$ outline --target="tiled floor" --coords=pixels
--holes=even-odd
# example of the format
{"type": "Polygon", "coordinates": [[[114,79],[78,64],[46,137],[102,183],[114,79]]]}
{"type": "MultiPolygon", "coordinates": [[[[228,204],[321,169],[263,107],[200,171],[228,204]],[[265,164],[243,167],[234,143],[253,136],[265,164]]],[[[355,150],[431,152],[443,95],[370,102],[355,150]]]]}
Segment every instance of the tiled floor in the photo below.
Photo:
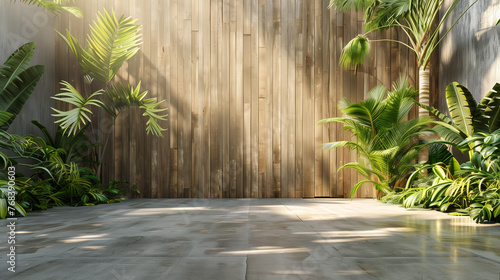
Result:
{"type": "Polygon", "coordinates": [[[434,211],[408,211],[394,205],[388,205],[369,199],[224,199],[202,200],[176,199],[140,199],[118,204],[74,208],[66,207],[52,209],[39,213],[30,213],[27,218],[18,218],[16,228],[16,273],[7,272],[7,228],[3,226],[5,233],[1,234],[0,247],[2,254],[0,279],[177,279],[181,280],[200,279],[406,279],[500,279],[500,225],[476,225],[467,217],[454,217],[434,211]]]}

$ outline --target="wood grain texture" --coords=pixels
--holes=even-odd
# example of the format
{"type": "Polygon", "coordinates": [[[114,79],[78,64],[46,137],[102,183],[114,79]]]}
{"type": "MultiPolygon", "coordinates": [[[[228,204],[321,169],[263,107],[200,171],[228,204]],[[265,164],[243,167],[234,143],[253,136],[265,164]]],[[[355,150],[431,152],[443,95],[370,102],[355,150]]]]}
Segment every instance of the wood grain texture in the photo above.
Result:
{"type": "MultiPolygon", "coordinates": [[[[136,184],[142,197],[252,197],[348,197],[352,187],[361,177],[353,170],[336,171],[345,163],[357,160],[355,154],[345,149],[322,151],[322,144],[327,141],[348,140],[350,136],[339,124],[315,125],[322,118],[340,116],[337,102],[345,96],[359,102],[369,89],[379,84],[388,86],[403,73],[408,74],[413,85],[417,82],[415,58],[407,49],[393,43],[376,43],[366,64],[356,70],[343,70],[337,65],[342,48],[351,38],[363,31],[362,16],[352,11],[343,13],[326,9],[329,0],[153,0],[143,1],[94,0],[80,3],[86,17],[82,20],[62,15],[57,20],[57,30],[68,29],[80,39],[90,31],[88,24],[102,8],[136,18],[142,26],[143,42],[140,52],[126,63],[114,81],[136,85],[141,80],[143,90],[149,90],[148,96],[166,100],[161,106],[168,109],[168,120],[159,124],[168,129],[160,139],[145,133],[145,121],[139,108],[128,109],[116,122],[110,145],[112,149],[105,162],[104,172],[109,180],[127,179],[136,184]]],[[[68,80],[81,87],[83,82],[72,55],[62,41],[56,38],[55,48],[59,54],[55,71],[57,80],[68,80]]],[[[361,197],[373,197],[375,193],[370,187],[363,187],[357,195],[361,197]]],[[[402,32],[370,35],[377,39],[386,36],[402,39],[402,32]]]]}

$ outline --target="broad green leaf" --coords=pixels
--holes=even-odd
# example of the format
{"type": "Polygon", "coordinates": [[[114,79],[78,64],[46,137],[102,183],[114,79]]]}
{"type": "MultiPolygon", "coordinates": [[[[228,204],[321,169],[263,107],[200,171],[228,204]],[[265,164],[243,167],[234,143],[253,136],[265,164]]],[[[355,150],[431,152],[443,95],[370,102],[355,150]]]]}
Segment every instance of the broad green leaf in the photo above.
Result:
{"type": "Polygon", "coordinates": [[[468,89],[461,85],[456,82],[453,82],[447,86],[446,91],[446,98],[452,119],[453,119],[454,123],[459,129],[462,132],[469,137],[472,136],[474,131],[473,126],[473,115],[476,109],[477,104],[468,89]]]}
{"type": "Polygon", "coordinates": [[[27,214],[25,210],[20,204],[16,202],[14,206],[14,207],[18,213],[22,215],[24,218],[27,214]]]}
{"type": "Polygon", "coordinates": [[[25,103],[29,98],[38,82],[45,71],[45,67],[40,65],[34,66],[28,68],[29,63],[33,55],[33,51],[35,47],[35,43],[27,43],[19,48],[11,55],[0,69],[0,111],[5,111],[13,115],[8,120],[1,125],[2,129],[6,130],[13,120],[21,111],[25,103]]]}
{"type": "Polygon", "coordinates": [[[440,166],[439,165],[435,165],[432,169],[435,175],[438,176],[441,180],[445,180],[447,177],[445,170],[440,166]]]}
{"type": "Polygon", "coordinates": [[[8,123],[9,121],[14,115],[8,112],[4,111],[0,111],[0,129],[5,130],[8,128],[8,123]]]}
{"type": "Polygon", "coordinates": [[[495,218],[499,216],[500,214],[500,203],[497,203],[496,207],[494,208],[493,215],[495,218]]]}
{"type": "Polygon", "coordinates": [[[4,198],[0,198],[0,218],[3,219],[7,216],[8,210],[7,206],[8,208],[7,200],[4,198]]]}

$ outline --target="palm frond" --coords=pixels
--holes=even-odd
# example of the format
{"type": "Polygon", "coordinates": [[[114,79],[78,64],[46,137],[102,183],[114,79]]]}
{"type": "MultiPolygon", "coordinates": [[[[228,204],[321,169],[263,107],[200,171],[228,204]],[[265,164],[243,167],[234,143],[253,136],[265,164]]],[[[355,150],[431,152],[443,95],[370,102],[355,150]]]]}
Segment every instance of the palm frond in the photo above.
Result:
{"type": "Polygon", "coordinates": [[[492,133],[500,128],[500,84],[496,83],[492,90],[486,94],[484,98],[478,103],[477,109],[474,115],[474,123],[475,133],[480,131],[492,133]]]}
{"type": "Polygon", "coordinates": [[[323,145],[323,149],[326,150],[330,150],[335,148],[348,146],[352,148],[353,147],[359,147],[361,146],[352,141],[338,141],[336,142],[324,143],[323,145]]]}
{"type": "Polygon", "coordinates": [[[409,0],[382,0],[378,2],[375,10],[371,11],[371,15],[367,15],[368,18],[364,18],[369,22],[365,22],[367,26],[366,27],[367,30],[379,29],[381,30],[393,27],[412,10],[412,3],[415,1],[409,0]]]}
{"type": "Polygon", "coordinates": [[[401,78],[393,84],[393,91],[388,92],[386,102],[387,108],[380,117],[380,123],[385,127],[389,127],[404,120],[405,117],[407,116],[414,104],[415,98],[419,92],[409,85],[407,78],[401,78]]]}
{"type": "Polygon", "coordinates": [[[350,162],[352,163],[348,163],[340,167],[337,171],[337,172],[343,169],[348,168],[352,168],[356,170],[363,176],[366,178],[370,178],[372,171],[364,165],[356,162],[350,162]]]}
{"type": "MultiPolygon", "coordinates": [[[[21,2],[30,5],[35,5],[42,8],[47,10],[53,13],[58,13],[61,11],[65,11],[70,13],[79,18],[83,18],[83,13],[78,7],[70,6],[66,6],[68,2],[73,2],[74,4],[74,1],[61,0],[51,0],[53,1],[45,0],[18,0],[21,2]]],[[[10,1],[14,2],[17,0],[12,0],[10,1]]]]}
{"type": "Polygon", "coordinates": [[[124,62],[136,54],[141,43],[141,39],[139,33],[140,29],[140,25],[135,24],[136,20],[122,16],[118,19],[113,12],[110,15],[105,9],[103,13],[98,12],[98,17],[91,29],[91,33],[87,40],[87,46],[83,49],[78,40],[67,31],[67,37],[58,32],[60,36],[66,43],[75,56],[84,74],[107,84],[114,76],[124,62]]]}
{"type": "Polygon", "coordinates": [[[354,7],[356,11],[365,9],[374,1],[372,0],[330,0],[328,7],[328,9],[335,8],[336,10],[340,10],[347,11],[354,7]]]}
{"type": "Polygon", "coordinates": [[[349,69],[352,64],[356,72],[357,67],[359,64],[363,64],[366,57],[370,51],[370,43],[367,37],[363,35],[358,35],[349,42],[343,49],[341,55],[339,64],[346,69],[349,69]]]}
{"type": "Polygon", "coordinates": [[[95,92],[85,99],[72,85],[65,81],[61,81],[62,88],[61,89],[61,93],[57,94],[53,99],[74,105],[76,107],[68,111],[63,111],[52,108],[56,113],[51,116],[61,118],[54,123],[59,123],[67,134],[76,134],[86,122],[90,122],[90,118],[88,114],[92,114],[92,111],[87,107],[94,106],[100,107],[104,104],[102,102],[94,98],[103,92],[100,90],[95,92]]]}
{"type": "Polygon", "coordinates": [[[332,122],[338,122],[345,123],[345,120],[347,120],[343,117],[337,117],[333,118],[329,118],[323,119],[317,122],[316,124],[322,124],[332,122]]]}
{"type": "Polygon", "coordinates": [[[145,116],[149,118],[146,125],[146,130],[148,134],[151,133],[156,136],[162,136],[162,131],[166,130],[159,125],[157,121],[160,120],[166,120],[167,115],[163,114],[167,109],[158,107],[163,101],[157,102],[155,98],[146,99],[147,91],[141,92],[140,88],[142,83],[140,83],[134,88],[129,85],[127,87],[120,83],[118,86],[112,85],[105,90],[104,95],[108,102],[105,103],[103,107],[109,114],[115,118],[125,109],[133,106],[137,106],[144,110],[143,116],[145,116]]]}

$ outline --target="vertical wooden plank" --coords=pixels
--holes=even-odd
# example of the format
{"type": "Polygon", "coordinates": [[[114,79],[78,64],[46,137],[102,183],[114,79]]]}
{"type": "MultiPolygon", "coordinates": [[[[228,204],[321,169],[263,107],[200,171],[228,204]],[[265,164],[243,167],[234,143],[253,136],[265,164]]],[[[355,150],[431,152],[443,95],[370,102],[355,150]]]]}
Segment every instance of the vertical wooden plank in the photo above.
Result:
{"type": "Polygon", "coordinates": [[[303,181],[304,191],[303,196],[307,198],[315,197],[315,156],[315,142],[314,136],[315,130],[314,123],[315,121],[314,116],[314,83],[313,78],[314,66],[313,62],[314,56],[314,22],[315,18],[314,1],[308,1],[305,3],[304,24],[304,48],[305,46],[304,60],[303,103],[302,110],[307,113],[303,114],[303,153],[305,156],[303,160],[303,181]]]}
{"type": "Polygon", "coordinates": [[[263,160],[265,163],[264,173],[262,177],[263,182],[262,193],[264,198],[269,198],[273,197],[274,180],[273,175],[273,135],[272,131],[273,127],[273,83],[275,76],[273,70],[273,65],[274,47],[273,49],[274,31],[273,1],[266,1],[262,11],[264,24],[263,25],[263,33],[264,42],[260,45],[264,45],[265,51],[265,62],[259,65],[262,67],[262,74],[265,78],[265,90],[262,96],[261,102],[264,108],[265,115],[260,122],[265,121],[261,145],[266,146],[262,149],[264,150],[263,160]]]}
{"type": "MultiPolygon", "coordinates": [[[[390,78],[391,86],[394,81],[395,81],[401,76],[400,59],[401,59],[399,55],[400,54],[399,50],[399,46],[400,44],[396,42],[390,42],[390,74],[390,78]]],[[[390,36],[391,40],[400,40],[397,30],[393,29],[391,30],[390,31],[390,36]]]]}
{"type": "Polygon", "coordinates": [[[203,192],[203,197],[208,198],[210,197],[210,182],[211,162],[210,158],[211,128],[210,116],[211,112],[210,103],[210,89],[211,73],[210,68],[211,54],[211,44],[210,21],[211,8],[209,2],[204,0],[200,0],[200,20],[199,18],[200,30],[200,83],[198,91],[198,95],[202,109],[201,117],[202,129],[202,139],[205,139],[201,144],[200,150],[201,166],[202,164],[200,179],[202,186],[200,186],[203,192]]]}
{"type": "MultiPolygon", "coordinates": [[[[191,6],[191,11],[192,27],[192,31],[199,31],[199,21],[200,15],[199,17],[200,11],[200,0],[190,0],[192,1],[191,6]]],[[[164,0],[160,0],[158,1],[162,1],[164,0]]]]}
{"type": "Polygon", "coordinates": [[[177,92],[176,96],[177,102],[177,141],[177,176],[178,178],[177,197],[181,198],[185,196],[186,180],[185,173],[187,166],[186,160],[188,148],[186,145],[186,134],[185,127],[191,124],[187,120],[187,114],[186,107],[187,109],[186,87],[185,80],[186,76],[185,68],[187,67],[188,55],[188,47],[185,41],[186,39],[185,32],[186,28],[185,25],[186,23],[184,15],[184,8],[187,2],[188,1],[177,1],[177,28],[176,32],[178,40],[177,53],[178,53],[177,60],[178,58],[177,67],[177,92]]]}
{"type": "Polygon", "coordinates": [[[251,34],[244,34],[243,37],[243,97],[244,104],[243,117],[243,131],[244,135],[243,140],[243,197],[247,198],[250,197],[251,181],[251,157],[250,159],[251,149],[250,135],[251,129],[251,109],[250,105],[251,93],[251,34]]]}
{"type": "MultiPolygon", "coordinates": [[[[323,45],[322,47],[323,36],[321,26],[323,13],[322,8],[322,0],[315,0],[314,3],[315,14],[314,29],[314,74],[313,78],[314,84],[314,121],[317,122],[322,118],[323,106],[323,100],[322,96],[323,92],[322,76],[323,66],[323,45]]],[[[315,131],[314,133],[315,137],[314,151],[315,149],[315,196],[320,197],[324,196],[323,191],[323,170],[324,172],[323,163],[323,152],[321,148],[323,140],[323,126],[314,125],[315,131]]]]}
{"type": "Polygon", "coordinates": [[[164,133],[164,137],[160,139],[158,150],[159,158],[159,165],[158,169],[160,174],[158,184],[159,182],[159,197],[163,198],[170,197],[169,186],[171,170],[170,165],[170,138],[171,130],[169,126],[171,116],[170,115],[170,71],[170,59],[171,41],[170,16],[171,12],[170,7],[170,1],[160,1],[159,13],[164,16],[160,16],[159,32],[161,47],[160,51],[161,55],[158,75],[159,81],[159,91],[158,95],[160,99],[164,99],[166,101],[159,105],[159,108],[168,108],[168,114],[167,121],[162,123],[167,130],[164,133]]]}
{"type": "Polygon", "coordinates": [[[274,35],[273,44],[273,71],[274,75],[273,82],[273,114],[272,112],[273,120],[273,176],[273,197],[280,197],[281,191],[281,119],[282,115],[281,106],[281,97],[282,93],[281,88],[282,85],[281,80],[282,80],[281,63],[280,63],[282,54],[281,41],[281,1],[273,1],[274,35]]]}
{"type": "Polygon", "coordinates": [[[288,84],[289,76],[289,59],[288,46],[290,43],[289,39],[290,15],[288,14],[289,10],[289,1],[284,0],[281,4],[281,12],[280,10],[281,18],[281,27],[280,58],[279,56],[281,70],[280,83],[281,106],[280,111],[281,109],[279,120],[280,124],[281,158],[280,163],[280,176],[281,180],[280,197],[287,197],[288,195],[289,180],[288,173],[288,168],[290,164],[289,159],[289,145],[288,140],[291,129],[291,125],[289,122],[289,105],[290,100],[288,84]]]}
{"type": "MultiPolygon", "coordinates": [[[[330,108],[329,104],[330,94],[329,90],[330,70],[330,51],[329,47],[330,13],[326,7],[328,6],[329,2],[328,0],[323,0],[321,5],[322,17],[321,25],[322,35],[322,73],[321,71],[322,79],[322,112],[321,119],[330,117],[330,108]]],[[[321,125],[323,129],[322,141],[317,149],[322,152],[323,157],[322,162],[322,197],[330,197],[330,160],[331,154],[322,150],[322,144],[329,141],[330,127],[329,125],[321,125]]]]}
{"type": "Polygon", "coordinates": [[[288,105],[287,124],[289,127],[289,133],[287,134],[288,156],[288,162],[287,170],[288,184],[287,188],[288,192],[287,197],[295,198],[296,192],[296,149],[295,151],[296,143],[295,139],[296,131],[296,53],[296,26],[295,22],[296,10],[296,0],[289,0],[287,5],[289,10],[287,14],[288,20],[288,40],[289,42],[287,46],[288,72],[288,105]]]}
{"type": "MultiPolygon", "coordinates": [[[[123,161],[123,139],[122,135],[126,129],[124,125],[123,118],[119,117],[115,121],[113,141],[114,141],[114,155],[111,159],[113,163],[114,167],[113,169],[114,175],[111,179],[119,181],[122,179],[122,166],[121,162],[123,161]]],[[[117,73],[115,77],[113,82],[116,84],[121,83],[126,84],[129,77],[125,77],[128,69],[127,62],[124,62],[122,66],[117,73]]],[[[116,14],[118,16],[125,13],[123,9],[124,2],[116,1],[113,6],[116,14]]],[[[81,26],[82,30],[83,32],[83,26],[81,26]]]]}
{"type": "Polygon", "coordinates": [[[178,0],[170,0],[170,46],[169,54],[170,56],[170,105],[169,109],[170,135],[170,168],[169,197],[174,198],[178,197],[178,150],[177,152],[178,144],[178,98],[179,94],[178,89],[178,52],[180,40],[178,33],[178,0]]]}
{"type": "Polygon", "coordinates": [[[243,34],[246,35],[250,35],[251,33],[251,4],[252,6],[251,0],[239,0],[243,2],[243,15],[242,19],[243,23],[243,34]]]}
{"type": "MultiPolygon", "coordinates": [[[[60,81],[68,79],[64,76],[68,74],[67,68],[67,64],[66,60],[69,58],[68,53],[68,47],[60,37],[56,35],[55,40],[55,53],[60,55],[55,57],[54,61],[55,67],[55,86],[54,84],[55,93],[60,93],[60,81]],[[66,72],[65,69],[65,64],[66,66],[66,72]]],[[[67,26],[64,21],[63,14],[54,20],[56,29],[62,32],[67,26]]],[[[56,108],[63,109],[63,102],[55,100],[55,104],[56,108]]],[[[85,10],[83,5],[82,10],[85,10]]]]}
{"type": "Polygon", "coordinates": [[[192,198],[192,140],[193,136],[192,131],[192,99],[193,83],[192,74],[193,70],[192,49],[192,37],[193,35],[191,23],[191,1],[185,1],[183,9],[183,40],[183,61],[184,67],[183,78],[181,82],[183,86],[182,95],[182,118],[184,123],[182,127],[183,131],[183,150],[182,152],[184,157],[183,161],[184,165],[182,168],[183,186],[181,186],[183,191],[182,198],[192,198]]]}
{"type": "MultiPolygon", "coordinates": [[[[336,13],[334,9],[331,9],[329,15],[329,33],[328,37],[329,67],[329,88],[328,86],[329,97],[328,104],[329,108],[328,117],[336,117],[337,105],[336,71],[337,59],[336,47],[335,43],[336,37],[336,13]]],[[[337,158],[337,148],[329,151],[328,150],[330,167],[329,172],[330,177],[329,192],[329,197],[338,197],[338,192],[336,180],[337,158]]],[[[336,136],[336,124],[331,122],[328,126],[328,139],[324,142],[333,142],[336,136]]]]}
{"type": "Polygon", "coordinates": [[[229,161],[228,165],[229,179],[229,198],[237,198],[237,174],[238,162],[236,161],[238,154],[238,136],[236,132],[238,125],[238,120],[236,116],[238,109],[237,104],[236,59],[236,23],[237,19],[236,10],[236,0],[230,0],[229,3],[229,75],[229,89],[230,93],[229,100],[229,126],[231,132],[229,136],[229,161]]]}
{"type": "Polygon", "coordinates": [[[304,115],[302,109],[303,97],[304,59],[304,33],[303,33],[305,21],[304,16],[305,7],[307,0],[296,0],[295,33],[295,91],[295,113],[296,117],[295,118],[295,198],[302,198],[304,193],[303,176],[303,120],[304,115]]]}
{"type": "Polygon", "coordinates": [[[251,185],[251,144],[250,140],[251,124],[251,105],[250,101],[251,97],[251,0],[243,0],[243,15],[242,19],[243,23],[243,197],[247,198],[250,197],[251,185]]]}
{"type": "MultiPolygon", "coordinates": [[[[150,85],[149,90],[150,97],[158,99],[159,88],[158,85],[159,64],[161,61],[159,50],[160,46],[159,19],[160,5],[158,0],[152,0],[150,10],[150,58],[150,85]]],[[[151,146],[151,167],[146,169],[149,173],[151,184],[151,198],[159,198],[159,177],[161,173],[159,170],[159,156],[158,152],[159,148],[159,139],[157,136],[149,135],[151,146]]]]}
{"type": "Polygon", "coordinates": [[[211,188],[210,193],[212,198],[220,198],[222,190],[222,163],[221,126],[222,124],[220,112],[221,108],[219,80],[219,47],[220,43],[218,39],[219,33],[219,28],[221,24],[220,16],[219,3],[220,0],[216,0],[211,2],[210,12],[211,11],[210,31],[211,37],[210,69],[211,73],[210,86],[210,99],[212,112],[210,116],[211,120],[211,132],[210,136],[211,142],[210,148],[211,152],[211,188]]]}
{"type": "Polygon", "coordinates": [[[221,139],[217,142],[218,148],[218,153],[219,169],[220,169],[218,177],[220,182],[218,183],[219,185],[218,197],[223,197],[222,188],[223,190],[223,167],[224,163],[223,158],[223,149],[224,125],[227,121],[223,120],[224,115],[223,111],[225,107],[223,103],[224,99],[223,86],[223,75],[222,77],[223,69],[223,14],[223,0],[217,0],[217,23],[216,27],[217,33],[217,51],[216,55],[217,59],[217,93],[219,102],[218,119],[220,132],[219,139],[221,139]]]}
{"type": "MultiPolygon", "coordinates": [[[[191,92],[192,106],[191,111],[192,117],[191,124],[192,146],[192,158],[191,173],[192,178],[191,187],[191,197],[196,198],[203,197],[200,194],[201,190],[200,185],[200,169],[202,168],[200,158],[200,147],[203,140],[201,137],[200,113],[201,109],[200,100],[198,96],[199,86],[199,69],[200,65],[199,54],[200,50],[199,35],[199,30],[192,30],[192,70],[191,74],[192,88],[191,92]]],[[[194,14],[195,11],[193,9],[193,23],[195,22],[194,18],[198,18],[198,14],[194,14]]]]}
{"type": "MultiPolygon", "coordinates": [[[[136,184],[137,189],[142,189],[143,181],[138,181],[137,172],[137,134],[134,129],[140,127],[138,115],[139,111],[137,107],[133,107],[129,109],[129,115],[126,117],[131,128],[128,130],[129,150],[129,160],[128,160],[130,180],[130,185],[136,184]]],[[[135,86],[138,82],[139,78],[138,77],[139,74],[138,69],[140,66],[139,61],[140,59],[138,54],[128,61],[129,71],[129,84],[130,84],[135,86]]],[[[137,18],[136,9],[136,0],[129,0],[129,15],[134,18],[137,18]]],[[[143,196],[142,190],[140,196],[143,196]]]]}
{"type": "Polygon", "coordinates": [[[189,167],[191,174],[191,197],[196,198],[202,197],[200,185],[201,187],[200,174],[201,165],[200,156],[201,152],[200,147],[203,140],[201,136],[202,132],[202,127],[200,123],[201,111],[200,100],[198,96],[199,94],[199,80],[200,58],[199,54],[200,50],[199,19],[199,4],[198,0],[192,0],[191,31],[192,60],[191,79],[191,98],[192,102],[191,113],[192,117],[191,122],[192,148],[192,156],[191,154],[192,163],[189,167]]]}
{"type": "MultiPolygon", "coordinates": [[[[335,174],[337,195],[341,197],[345,197],[344,184],[344,171],[337,172],[338,168],[345,164],[344,159],[344,149],[336,149],[336,157],[337,167],[334,174],[335,174]]],[[[335,45],[336,53],[336,57],[339,57],[345,42],[344,41],[343,18],[344,14],[341,12],[336,12],[336,40],[335,45]]],[[[339,100],[343,98],[343,78],[344,72],[337,62],[335,65],[336,73],[335,77],[336,83],[336,100],[339,100]]],[[[335,141],[339,141],[342,140],[342,125],[335,123],[335,141]]],[[[338,117],[342,115],[338,108],[338,103],[335,109],[335,111],[338,117]]]]}
{"type": "Polygon", "coordinates": [[[261,198],[265,197],[266,179],[266,170],[267,164],[266,160],[267,142],[267,116],[266,105],[268,92],[267,83],[267,56],[268,56],[266,47],[267,39],[265,10],[266,4],[264,1],[259,3],[258,12],[259,21],[258,25],[259,57],[258,65],[259,85],[258,99],[259,113],[258,120],[259,124],[258,131],[258,197],[261,198]]]}
{"type": "MultiPolygon", "coordinates": [[[[356,77],[356,86],[357,84],[356,93],[356,101],[359,102],[365,99],[365,73],[368,68],[368,63],[366,63],[359,68],[356,77]]],[[[363,21],[363,14],[358,12],[356,15],[356,34],[364,34],[363,21]]],[[[358,189],[359,197],[367,197],[371,190],[371,185],[370,187],[368,184],[358,189]]],[[[353,186],[360,181],[366,179],[358,172],[353,170],[353,178],[352,184],[353,186]]],[[[356,153],[354,153],[352,161],[360,162],[360,160],[356,153]]],[[[369,57],[367,61],[369,63],[369,57]]]]}
{"type": "Polygon", "coordinates": [[[251,149],[250,153],[251,161],[251,184],[250,197],[254,198],[258,198],[259,191],[258,186],[258,166],[259,162],[258,157],[259,150],[258,146],[259,114],[259,35],[259,19],[258,0],[252,0],[251,3],[251,92],[250,90],[251,98],[251,125],[250,140],[251,149]]]}
{"type": "MultiPolygon", "coordinates": [[[[138,110],[138,111],[134,118],[137,118],[140,125],[135,129],[137,140],[136,168],[137,174],[137,182],[141,184],[141,190],[143,197],[150,198],[151,196],[151,183],[148,168],[150,167],[140,163],[144,162],[151,163],[151,140],[145,132],[146,120],[140,116],[142,116],[142,110],[138,110]]],[[[141,81],[141,90],[149,90],[152,82],[151,80],[150,55],[150,50],[151,28],[148,14],[151,7],[151,2],[149,1],[143,3],[139,1],[136,1],[136,16],[139,22],[142,26],[143,45],[141,47],[141,51],[139,54],[140,63],[138,71],[138,80],[141,81]]]]}
{"type": "MultiPolygon", "coordinates": [[[[115,163],[121,172],[117,172],[115,179],[120,181],[127,180],[131,182],[130,167],[129,163],[130,161],[130,126],[129,120],[130,110],[121,113],[116,121],[115,132],[115,148],[117,148],[115,156],[115,163]]],[[[129,69],[130,61],[126,61],[123,65],[118,74],[118,80],[126,84],[130,83],[129,73],[130,73],[129,69]]],[[[116,11],[117,15],[125,14],[129,15],[130,10],[128,1],[119,1],[120,4],[116,11]]],[[[134,197],[135,193],[129,192],[129,197],[134,197]]],[[[130,188],[129,184],[128,188],[130,188]]]]}
{"type": "Polygon", "coordinates": [[[243,116],[244,108],[243,76],[244,66],[244,36],[243,31],[244,23],[243,21],[244,11],[243,1],[236,0],[236,14],[235,12],[236,18],[234,19],[236,23],[235,42],[235,55],[236,53],[235,62],[236,79],[235,90],[236,94],[235,105],[230,108],[235,110],[235,122],[236,120],[234,135],[235,138],[236,152],[234,160],[235,166],[234,170],[236,178],[236,197],[240,198],[244,197],[243,180],[244,173],[243,166],[243,140],[244,134],[243,126],[244,114],[243,116]]]}
{"type": "MultiPolygon", "coordinates": [[[[106,113],[105,112],[103,118],[105,126],[104,130],[106,135],[106,141],[109,143],[103,156],[103,163],[106,163],[107,167],[104,167],[103,170],[107,170],[103,175],[102,182],[105,186],[109,184],[110,181],[115,179],[115,166],[116,164],[114,160],[115,156],[116,149],[115,142],[115,121],[113,117],[106,113]]],[[[109,4],[108,9],[113,9],[114,1],[105,1],[108,6],[109,4]]],[[[77,80],[80,80],[81,75],[79,75],[77,80]]]]}
{"type": "MultiPolygon", "coordinates": [[[[358,84],[358,79],[359,75],[352,69],[350,75],[352,79],[351,88],[349,93],[352,99],[356,102],[360,101],[358,88],[363,88],[362,84],[358,84]]],[[[350,38],[353,38],[358,35],[358,14],[354,10],[350,10],[351,13],[349,27],[351,35],[350,38]]],[[[358,175],[360,174],[353,169],[349,169],[349,189],[351,190],[358,181],[358,175]]],[[[357,162],[357,155],[355,151],[350,151],[349,156],[349,162],[357,162]]],[[[357,192],[355,196],[360,198],[361,192],[357,192]]],[[[358,71],[362,71],[362,65],[358,67],[358,71]]],[[[348,137],[352,137],[352,133],[348,133],[348,137]]]]}
{"type": "Polygon", "coordinates": [[[222,41],[220,48],[221,50],[220,56],[221,64],[221,93],[222,135],[222,197],[226,198],[230,198],[230,163],[229,159],[230,141],[230,95],[231,95],[230,88],[230,5],[229,0],[223,0],[221,9],[222,13],[221,17],[222,19],[222,32],[220,36],[222,41]]]}
{"type": "MultiPolygon", "coordinates": [[[[353,70],[343,70],[342,85],[343,97],[352,98],[349,93],[356,89],[355,79],[353,70]]],[[[346,12],[343,17],[344,37],[344,45],[353,38],[354,34],[351,29],[345,27],[351,26],[351,18],[353,17],[352,12],[346,12]]],[[[343,169],[341,172],[343,183],[344,197],[350,197],[351,185],[351,174],[350,170],[343,169]]],[[[347,148],[342,149],[343,158],[342,165],[351,161],[351,154],[347,148]]],[[[350,136],[348,132],[342,132],[341,140],[348,140],[350,136]]]]}

